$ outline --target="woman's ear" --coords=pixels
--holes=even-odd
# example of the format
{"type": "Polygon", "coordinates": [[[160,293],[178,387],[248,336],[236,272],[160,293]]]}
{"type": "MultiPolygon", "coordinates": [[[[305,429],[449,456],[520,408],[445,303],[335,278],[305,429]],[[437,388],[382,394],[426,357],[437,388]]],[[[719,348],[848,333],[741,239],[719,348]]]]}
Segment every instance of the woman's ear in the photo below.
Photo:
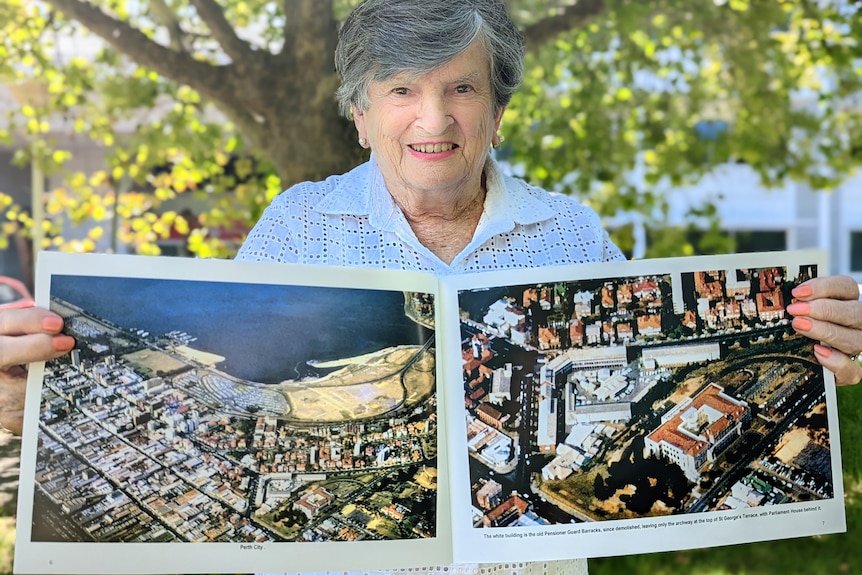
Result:
{"type": "Polygon", "coordinates": [[[365,120],[363,112],[355,106],[352,106],[351,108],[354,124],[357,130],[358,137],[361,141],[367,139],[367,135],[366,131],[365,120]]]}
{"type": "Polygon", "coordinates": [[[494,119],[494,126],[495,132],[499,130],[502,121],[502,117],[507,107],[503,106],[495,110],[494,119]]]}

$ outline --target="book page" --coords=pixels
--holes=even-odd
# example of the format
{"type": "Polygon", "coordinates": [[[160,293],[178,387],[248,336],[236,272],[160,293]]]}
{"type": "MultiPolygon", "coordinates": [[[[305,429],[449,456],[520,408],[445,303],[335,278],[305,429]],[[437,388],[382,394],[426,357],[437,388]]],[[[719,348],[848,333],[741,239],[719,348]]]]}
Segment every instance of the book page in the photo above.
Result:
{"type": "Polygon", "coordinates": [[[21,573],[233,573],[367,569],[448,564],[451,560],[445,444],[437,441],[444,410],[437,403],[435,341],[437,280],[433,276],[405,272],[188,259],[46,253],[39,255],[37,303],[64,316],[65,332],[77,338],[76,349],[61,359],[31,366],[23,440],[15,571],[21,573]]]}
{"type": "Polygon", "coordinates": [[[520,561],[619,555],[722,545],[845,531],[835,379],[815,361],[811,340],[796,334],[784,309],[792,302],[791,289],[808,278],[825,273],[826,256],[818,251],[650,260],[445,277],[446,334],[447,379],[460,387],[449,396],[455,560],[460,561],[520,561]]]}

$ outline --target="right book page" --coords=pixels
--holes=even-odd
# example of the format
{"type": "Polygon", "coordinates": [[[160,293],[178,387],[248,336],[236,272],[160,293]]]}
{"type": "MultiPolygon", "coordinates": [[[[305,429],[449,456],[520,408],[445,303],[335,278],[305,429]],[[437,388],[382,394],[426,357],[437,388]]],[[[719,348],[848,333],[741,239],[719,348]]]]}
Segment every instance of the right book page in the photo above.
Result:
{"type": "Polygon", "coordinates": [[[452,483],[454,554],[457,561],[500,562],[617,555],[723,545],[845,531],[845,519],[834,377],[814,359],[813,341],[795,333],[785,309],[792,301],[791,289],[809,278],[826,274],[826,255],[815,250],[646,260],[446,277],[443,281],[446,377],[452,483]]]}

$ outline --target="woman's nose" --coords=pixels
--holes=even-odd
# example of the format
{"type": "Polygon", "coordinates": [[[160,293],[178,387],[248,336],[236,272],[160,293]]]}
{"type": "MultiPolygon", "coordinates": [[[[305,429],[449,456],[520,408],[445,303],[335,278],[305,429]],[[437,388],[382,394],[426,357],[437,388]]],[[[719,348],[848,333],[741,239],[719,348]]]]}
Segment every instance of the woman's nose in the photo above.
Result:
{"type": "Polygon", "coordinates": [[[439,135],[445,132],[454,121],[449,113],[446,98],[438,95],[427,95],[422,98],[417,119],[420,127],[429,135],[439,135]]]}

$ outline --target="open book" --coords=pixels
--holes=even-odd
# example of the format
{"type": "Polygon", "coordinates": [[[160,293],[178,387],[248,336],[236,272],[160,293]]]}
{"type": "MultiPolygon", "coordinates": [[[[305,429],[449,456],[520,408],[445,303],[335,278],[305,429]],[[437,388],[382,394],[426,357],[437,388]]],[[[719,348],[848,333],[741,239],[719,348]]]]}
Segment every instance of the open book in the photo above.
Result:
{"type": "Polygon", "coordinates": [[[811,341],[794,333],[786,312],[793,286],[826,270],[821,252],[789,252],[652,260],[438,277],[422,273],[204,260],[48,253],[39,255],[37,303],[59,312],[78,345],[67,357],[31,367],[23,442],[15,571],[22,573],[234,573],[392,568],[467,562],[513,562],[641,553],[845,531],[835,380],[814,360],[811,341]]]}

